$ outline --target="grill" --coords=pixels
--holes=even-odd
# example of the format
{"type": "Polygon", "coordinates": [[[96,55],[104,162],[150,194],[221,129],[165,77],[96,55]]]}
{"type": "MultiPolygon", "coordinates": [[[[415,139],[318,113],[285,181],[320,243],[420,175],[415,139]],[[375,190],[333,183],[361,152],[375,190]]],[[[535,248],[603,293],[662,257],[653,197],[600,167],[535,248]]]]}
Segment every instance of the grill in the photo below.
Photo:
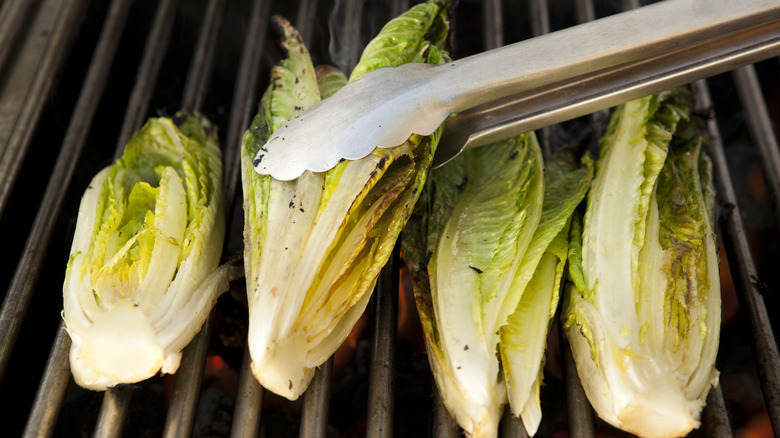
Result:
{"type": "MultiPolygon", "coordinates": [[[[289,402],[264,391],[252,377],[245,345],[246,309],[240,280],[221,298],[200,333],[186,349],[179,372],[96,394],[73,384],[67,358],[70,342],[60,320],[62,282],[80,196],[93,174],[112,160],[147,117],[184,108],[198,109],[218,125],[224,154],[226,199],[232,200],[224,256],[241,253],[241,196],[238,187],[238,145],[268,81],[270,68],[281,56],[269,16],[278,12],[297,25],[317,63],[332,63],[349,72],[365,44],[387,20],[415,3],[402,0],[273,1],[269,0],[137,0],[0,0],[0,240],[2,247],[0,290],[5,291],[0,320],[0,401],[6,436],[293,436],[320,437],[459,436],[459,430],[438,400],[414,319],[415,313],[397,253],[384,269],[364,319],[365,329],[354,331],[346,349],[323,365],[300,402],[289,402]]],[[[775,130],[780,114],[780,63],[771,59],[696,83],[701,113],[708,114],[716,184],[723,274],[724,319],[718,363],[722,384],[710,392],[701,427],[692,436],[725,437],[753,433],[780,436],[780,361],[772,327],[778,325],[777,263],[780,252],[780,155],[775,130]]],[[[637,1],[563,0],[461,0],[455,12],[453,56],[460,57],[640,6],[637,1]]],[[[542,398],[544,417],[538,436],[623,436],[597,419],[583,394],[567,346],[552,330],[542,398]]],[[[600,113],[539,131],[546,153],[567,142],[595,140],[605,115],[600,113]]],[[[520,423],[506,415],[501,425],[501,436],[527,436],[520,423]]]]}

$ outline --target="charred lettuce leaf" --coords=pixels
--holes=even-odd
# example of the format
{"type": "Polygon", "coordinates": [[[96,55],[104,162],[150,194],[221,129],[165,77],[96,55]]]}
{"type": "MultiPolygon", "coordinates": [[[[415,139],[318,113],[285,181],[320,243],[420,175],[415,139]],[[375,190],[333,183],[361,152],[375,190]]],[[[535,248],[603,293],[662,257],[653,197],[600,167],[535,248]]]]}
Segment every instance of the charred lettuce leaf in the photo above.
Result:
{"type": "MultiPolygon", "coordinates": [[[[254,173],[251,159],[273,132],[346,83],[346,77],[332,68],[322,67],[315,69],[308,53],[296,31],[284,20],[276,18],[283,32],[288,58],[272,70],[272,81],[262,99],[260,111],[242,140],[242,181],[244,189],[245,230],[245,264],[250,320],[248,341],[254,375],[264,387],[289,399],[297,399],[307,388],[316,368],[328,359],[344,340],[367,305],[379,272],[389,257],[425,182],[439,136],[439,131],[430,136],[414,135],[404,144],[388,149],[378,148],[363,159],[342,162],[327,172],[306,172],[293,181],[281,181],[254,173]]],[[[412,62],[443,63],[443,36],[448,32],[446,9],[438,2],[428,2],[417,6],[388,24],[369,45],[350,80],[358,80],[363,73],[378,68],[412,62]]]]}
{"type": "Polygon", "coordinates": [[[412,273],[418,311],[423,325],[430,364],[445,406],[470,437],[496,436],[503,405],[510,401],[514,415],[521,415],[529,433],[535,433],[541,414],[538,401],[541,368],[550,320],[556,309],[566,253],[569,218],[586,193],[592,176],[592,166],[581,166],[564,151],[554,158],[546,175],[540,148],[533,132],[465,152],[443,167],[434,170],[404,236],[402,254],[412,273]]]}
{"type": "Polygon", "coordinates": [[[602,141],[598,170],[589,196],[581,239],[575,241],[578,257],[570,260],[570,266],[578,280],[568,287],[562,318],[580,376],[589,399],[599,415],[614,426],[642,436],[682,436],[698,426],[700,414],[710,387],[717,382],[718,373],[714,366],[720,330],[720,293],[713,214],[710,162],[702,150],[702,138],[696,122],[689,114],[690,91],[679,88],[630,102],[615,109],[609,130],[602,141]]]}

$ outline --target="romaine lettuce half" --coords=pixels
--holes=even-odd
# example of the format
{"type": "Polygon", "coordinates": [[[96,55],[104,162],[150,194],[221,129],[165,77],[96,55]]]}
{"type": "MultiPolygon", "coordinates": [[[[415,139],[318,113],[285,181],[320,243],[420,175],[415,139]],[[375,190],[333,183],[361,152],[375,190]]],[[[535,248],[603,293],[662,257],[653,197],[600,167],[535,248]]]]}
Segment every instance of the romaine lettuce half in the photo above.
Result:
{"type": "Polygon", "coordinates": [[[70,364],[76,382],[82,387],[98,390],[125,383],[136,383],[159,372],[174,373],[179,366],[182,350],[200,329],[219,295],[228,289],[228,279],[240,275],[236,267],[218,267],[225,230],[221,185],[222,165],[215,131],[205,118],[182,112],[171,118],[152,118],[129,140],[120,159],[96,175],[83,195],[63,288],[64,304],[63,318],[71,339],[70,364]]]}
{"type": "Polygon", "coordinates": [[[534,134],[530,133],[465,152],[441,168],[434,170],[404,236],[402,254],[412,273],[417,306],[423,325],[430,364],[445,406],[468,435],[475,437],[496,437],[503,405],[509,400],[515,415],[521,415],[528,433],[535,433],[541,417],[538,392],[541,381],[541,368],[550,320],[557,308],[558,292],[566,257],[569,218],[586,193],[592,176],[592,168],[579,166],[564,152],[554,158],[546,176],[540,149],[534,134]]]}
{"type": "MultiPolygon", "coordinates": [[[[248,341],[254,375],[265,388],[290,399],[297,399],[308,386],[315,369],[329,358],[344,340],[367,305],[379,272],[388,259],[426,179],[439,133],[425,137],[414,135],[405,143],[390,149],[378,148],[364,159],[342,162],[328,172],[306,172],[293,181],[281,181],[254,173],[251,160],[273,132],[346,82],[346,78],[331,68],[314,68],[312,61],[298,34],[287,21],[276,19],[284,34],[283,45],[289,57],[272,70],[271,82],[261,101],[260,110],[242,141],[242,177],[245,217],[245,267],[250,319],[248,341]]],[[[351,78],[356,81],[369,70],[411,62],[443,63],[444,59],[440,49],[448,30],[446,2],[431,1],[416,6],[387,24],[366,49],[351,78]]]]}
{"type": "Polygon", "coordinates": [[[700,414],[710,387],[718,382],[718,373],[714,366],[720,330],[720,293],[713,214],[710,162],[701,149],[702,139],[688,113],[690,94],[686,89],[675,89],[630,102],[617,108],[602,142],[598,168],[588,200],[581,240],[574,238],[570,267],[574,281],[568,287],[562,318],[579,374],[588,397],[600,417],[613,425],[629,432],[648,437],[681,436],[698,427],[700,414]]]}

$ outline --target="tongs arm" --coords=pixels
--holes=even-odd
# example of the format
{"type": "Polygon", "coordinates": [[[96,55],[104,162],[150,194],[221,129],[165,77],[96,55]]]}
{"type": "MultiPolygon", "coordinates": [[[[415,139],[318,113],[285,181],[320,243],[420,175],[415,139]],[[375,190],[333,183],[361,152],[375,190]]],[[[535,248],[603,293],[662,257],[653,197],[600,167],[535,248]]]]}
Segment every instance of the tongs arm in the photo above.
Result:
{"type": "Polygon", "coordinates": [[[719,32],[704,34],[704,28],[697,41],[668,48],[657,54],[640,53],[640,57],[630,56],[631,61],[606,67],[580,76],[575,76],[500,98],[468,109],[447,121],[434,158],[434,166],[438,167],[458,155],[461,151],[592,113],[644,96],[689,83],[772,57],[780,55],[780,1],[763,14],[741,22],[739,26],[730,25],[722,27],[719,32]]]}
{"type": "Polygon", "coordinates": [[[447,137],[460,136],[463,141],[453,142],[446,140],[436,154],[436,161],[440,163],[459,153],[461,148],[447,146],[456,143],[478,145],[511,134],[509,129],[490,129],[468,122],[468,115],[480,115],[472,120],[488,120],[501,113],[504,119],[492,127],[512,126],[512,132],[522,132],[616,104],[648,93],[778,54],[780,34],[780,0],[667,0],[437,66],[414,64],[375,70],[304,112],[297,120],[276,131],[255,157],[254,168],[258,173],[269,174],[279,179],[293,179],[306,170],[326,171],[341,160],[362,158],[376,147],[396,147],[413,134],[429,135],[452,113],[460,114],[444,129],[447,137]],[[743,55],[736,55],[730,51],[736,40],[745,44],[743,55]],[[698,68],[719,57],[725,60],[712,70],[698,68]],[[511,108],[506,113],[496,112],[494,108],[511,108]],[[655,66],[668,64],[664,73],[655,66]],[[452,128],[456,122],[466,128],[452,128]]]}

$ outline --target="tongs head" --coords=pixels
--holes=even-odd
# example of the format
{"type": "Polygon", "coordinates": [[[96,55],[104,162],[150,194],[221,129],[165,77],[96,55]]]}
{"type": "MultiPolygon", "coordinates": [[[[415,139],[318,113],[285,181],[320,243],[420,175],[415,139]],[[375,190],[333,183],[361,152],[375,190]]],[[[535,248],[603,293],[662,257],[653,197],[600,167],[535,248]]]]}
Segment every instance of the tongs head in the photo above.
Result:
{"type": "Polygon", "coordinates": [[[252,165],[259,174],[269,174],[279,180],[289,180],[297,177],[305,170],[320,172],[328,170],[344,159],[354,160],[364,157],[377,147],[395,147],[404,143],[412,133],[428,135],[434,132],[450,113],[449,107],[441,102],[436,93],[421,88],[434,74],[432,64],[406,64],[393,68],[384,68],[372,71],[359,80],[344,87],[327,99],[319,102],[275,131],[256,155],[252,165]]]}
{"type": "Polygon", "coordinates": [[[395,147],[405,142],[413,134],[430,135],[449,117],[434,158],[434,164],[443,164],[467,147],[473,147],[600,110],[639,97],[726,71],[780,54],[780,0],[666,0],[654,4],[437,66],[418,64],[375,70],[309,109],[274,132],[257,154],[253,163],[255,171],[282,180],[294,179],[305,171],[324,172],[342,160],[363,158],[377,147],[395,147]]]}

